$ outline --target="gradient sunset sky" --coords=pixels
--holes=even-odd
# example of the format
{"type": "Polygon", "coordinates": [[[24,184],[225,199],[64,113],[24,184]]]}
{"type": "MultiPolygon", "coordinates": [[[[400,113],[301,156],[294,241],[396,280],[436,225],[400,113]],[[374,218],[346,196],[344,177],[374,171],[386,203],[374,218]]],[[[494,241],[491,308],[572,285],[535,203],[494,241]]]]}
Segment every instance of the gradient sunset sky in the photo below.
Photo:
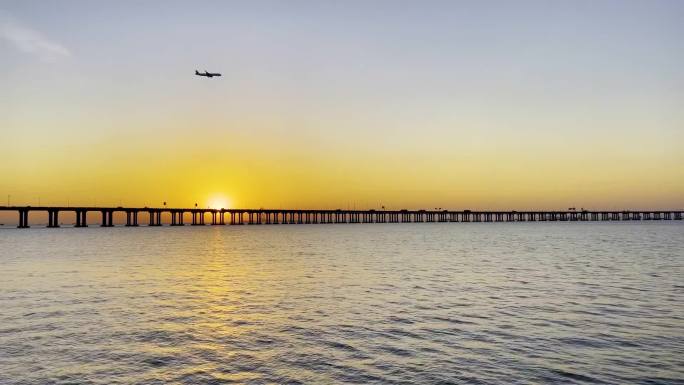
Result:
{"type": "Polygon", "coordinates": [[[684,1],[235,1],[1,1],[0,9],[0,206],[11,194],[11,204],[88,205],[192,206],[338,208],[448,208],[452,209],[597,208],[684,208],[684,1]],[[223,73],[223,77],[210,79],[193,76],[196,69],[223,73]]]}

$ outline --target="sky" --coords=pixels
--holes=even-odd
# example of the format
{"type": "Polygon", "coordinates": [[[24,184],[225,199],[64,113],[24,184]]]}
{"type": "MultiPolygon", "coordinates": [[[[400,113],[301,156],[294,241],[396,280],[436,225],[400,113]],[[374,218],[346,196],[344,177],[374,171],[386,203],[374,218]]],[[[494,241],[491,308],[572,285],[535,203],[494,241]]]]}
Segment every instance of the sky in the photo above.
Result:
{"type": "Polygon", "coordinates": [[[106,205],[200,207],[343,208],[557,209],[570,207],[604,209],[684,208],[684,1],[643,0],[511,1],[96,1],[0,1],[0,205],[106,205]],[[221,72],[223,77],[210,79],[194,76],[194,70],[221,72]]]}

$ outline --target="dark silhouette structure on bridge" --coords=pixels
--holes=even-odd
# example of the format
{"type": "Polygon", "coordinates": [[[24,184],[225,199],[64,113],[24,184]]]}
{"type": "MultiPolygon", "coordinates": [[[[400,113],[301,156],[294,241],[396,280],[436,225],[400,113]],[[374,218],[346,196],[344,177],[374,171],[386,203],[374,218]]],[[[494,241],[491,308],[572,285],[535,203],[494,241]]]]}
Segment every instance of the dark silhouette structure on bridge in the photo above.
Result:
{"type": "Polygon", "coordinates": [[[206,225],[205,218],[210,215],[210,225],[309,224],[362,223],[412,223],[435,222],[514,222],[555,221],[631,221],[654,220],[682,220],[684,210],[655,210],[591,211],[587,210],[545,211],[488,211],[412,210],[318,210],[300,209],[296,210],[278,209],[210,209],[188,208],[150,208],[98,207],[0,206],[0,211],[16,211],[19,217],[18,228],[29,228],[29,212],[48,212],[48,227],[55,228],[60,227],[59,214],[65,212],[74,212],[76,217],[74,227],[88,227],[87,213],[100,213],[100,227],[114,227],[113,218],[115,212],[126,213],[126,226],[139,226],[139,213],[146,213],[148,217],[148,226],[162,226],[162,213],[170,214],[170,226],[184,226],[184,214],[190,214],[192,225],[206,225]]]}

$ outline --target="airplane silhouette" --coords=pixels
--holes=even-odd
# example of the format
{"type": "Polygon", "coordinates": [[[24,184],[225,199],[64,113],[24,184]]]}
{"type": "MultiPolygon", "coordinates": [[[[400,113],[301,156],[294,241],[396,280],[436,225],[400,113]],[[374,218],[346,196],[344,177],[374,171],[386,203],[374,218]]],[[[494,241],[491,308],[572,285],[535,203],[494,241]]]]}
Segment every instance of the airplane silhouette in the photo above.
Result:
{"type": "Polygon", "coordinates": [[[209,72],[205,70],[204,73],[202,73],[196,70],[195,73],[195,75],[200,76],[211,78],[215,76],[223,76],[219,73],[209,73],[209,72]]]}

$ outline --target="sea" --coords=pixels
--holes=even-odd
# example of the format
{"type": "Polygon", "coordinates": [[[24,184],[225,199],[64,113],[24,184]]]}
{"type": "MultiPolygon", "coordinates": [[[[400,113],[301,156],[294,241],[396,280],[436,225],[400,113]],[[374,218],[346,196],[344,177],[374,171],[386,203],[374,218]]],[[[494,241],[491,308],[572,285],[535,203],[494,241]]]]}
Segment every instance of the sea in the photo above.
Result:
{"type": "Polygon", "coordinates": [[[109,228],[0,228],[0,384],[552,384],[684,384],[684,224],[680,221],[635,222],[347,224],[109,228]]]}

